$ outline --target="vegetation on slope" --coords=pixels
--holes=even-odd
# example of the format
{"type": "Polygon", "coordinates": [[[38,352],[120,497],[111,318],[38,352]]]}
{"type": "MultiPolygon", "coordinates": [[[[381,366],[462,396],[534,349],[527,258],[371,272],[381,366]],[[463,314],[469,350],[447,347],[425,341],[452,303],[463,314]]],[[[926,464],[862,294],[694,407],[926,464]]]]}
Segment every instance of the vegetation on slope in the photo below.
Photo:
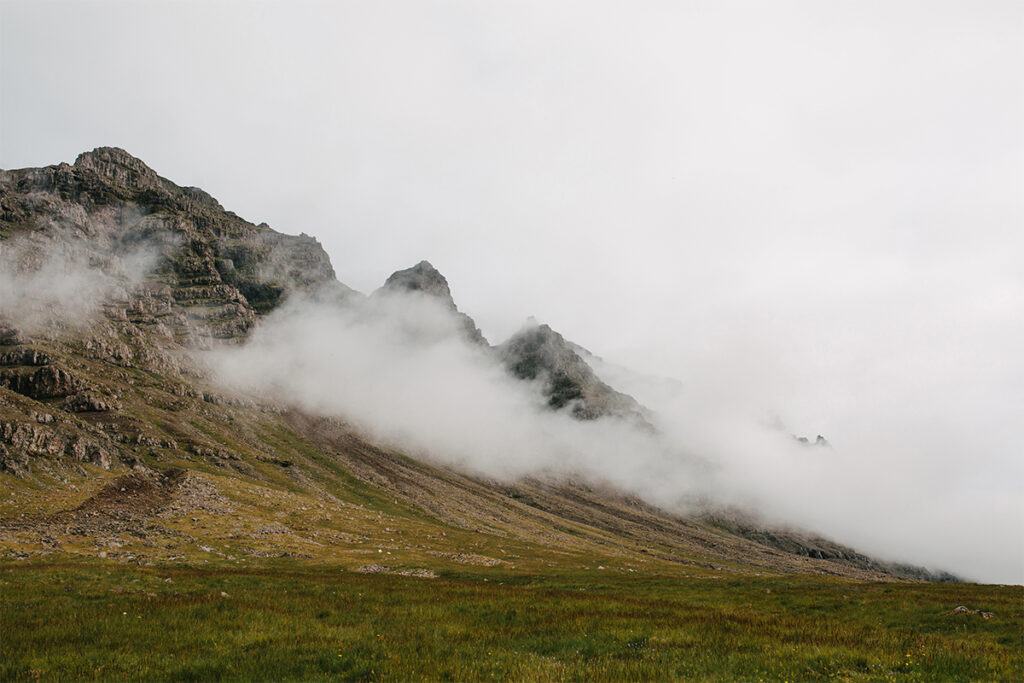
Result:
{"type": "Polygon", "coordinates": [[[958,584],[904,584],[866,583],[835,579],[651,575],[640,578],[597,569],[522,574],[506,570],[444,570],[438,579],[347,572],[336,566],[281,560],[245,570],[225,566],[136,568],[95,562],[25,563],[0,567],[5,637],[0,642],[0,677],[4,680],[497,680],[938,680],[1022,680],[1022,589],[958,584]],[[962,602],[995,613],[991,618],[952,612],[962,602]]]}
{"type": "MultiPolygon", "coordinates": [[[[1021,588],[907,582],[928,576],[877,562],[835,544],[706,519],[675,515],[593,482],[537,479],[495,482],[442,468],[369,442],[352,426],[210,387],[190,353],[215,339],[235,343],[290,290],[334,285],[330,297],[349,297],[314,239],[285,236],[240,220],[196,188],[178,188],[120,150],[100,149],[61,166],[12,172],[0,186],[0,237],[24,239],[36,256],[71,234],[89,237],[86,262],[146,240],[160,253],[157,267],[144,283],[121,278],[89,327],[25,332],[0,319],[0,670],[1,679],[484,679],[506,677],[546,680],[659,678],[1020,679],[1021,588]],[[995,616],[952,612],[960,603],[995,616]]],[[[412,274],[447,295],[444,278],[421,263],[412,274]]],[[[557,359],[583,372],[558,336],[557,359]]]]}

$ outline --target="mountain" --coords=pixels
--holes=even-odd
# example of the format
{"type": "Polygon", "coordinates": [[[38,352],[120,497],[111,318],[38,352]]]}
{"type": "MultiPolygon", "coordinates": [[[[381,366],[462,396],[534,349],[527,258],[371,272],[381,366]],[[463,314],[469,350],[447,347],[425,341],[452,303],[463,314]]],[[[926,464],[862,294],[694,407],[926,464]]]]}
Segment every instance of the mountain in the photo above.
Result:
{"type": "MultiPolygon", "coordinates": [[[[0,172],[0,512],[0,552],[10,558],[87,556],[138,564],[215,561],[239,565],[275,557],[370,571],[416,572],[457,571],[460,565],[499,566],[538,572],[569,566],[607,566],[621,572],[686,572],[711,575],[814,573],[870,579],[931,578],[921,570],[885,564],[833,543],[793,533],[659,509],[605,483],[544,475],[502,482],[410,457],[346,422],[346,415],[315,416],[278,397],[236,394],[213,382],[196,349],[245,344],[262,322],[294,297],[322,298],[344,306],[364,299],[336,279],[330,260],[314,237],[286,235],[241,219],[198,188],[178,187],[121,149],[102,148],[80,155],[75,163],[0,172]]],[[[603,382],[572,345],[546,325],[531,324],[492,351],[516,377],[539,382],[551,407],[587,420],[616,415],[649,427],[643,407],[603,382]]],[[[414,291],[438,301],[457,318],[468,342],[489,349],[475,324],[455,306],[446,279],[426,261],[396,273],[370,299],[414,291]]]]}

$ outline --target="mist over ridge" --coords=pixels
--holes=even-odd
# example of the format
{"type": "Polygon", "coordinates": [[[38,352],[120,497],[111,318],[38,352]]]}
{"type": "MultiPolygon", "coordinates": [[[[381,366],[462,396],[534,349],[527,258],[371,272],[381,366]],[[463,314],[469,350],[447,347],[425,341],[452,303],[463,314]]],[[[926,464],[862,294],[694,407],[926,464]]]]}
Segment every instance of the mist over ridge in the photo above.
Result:
{"type": "Polygon", "coordinates": [[[286,400],[314,413],[345,419],[374,438],[428,460],[510,483],[520,477],[574,478],[635,493],[648,501],[683,514],[732,507],[754,515],[764,523],[806,530],[851,543],[877,557],[1001,581],[1018,581],[1020,503],[1011,486],[976,500],[969,490],[950,490],[965,483],[926,470],[929,458],[953,457],[952,452],[908,453],[866,433],[850,444],[842,437],[834,448],[806,447],[759,391],[746,392],[742,377],[714,374],[712,367],[686,381],[634,373],[577,348],[590,365],[643,402],[655,430],[638,429],[636,423],[617,415],[591,420],[574,419],[572,410],[553,411],[543,395],[544,377],[525,383],[501,366],[499,355],[469,335],[445,283],[442,293],[389,287],[341,306],[298,295],[260,323],[242,347],[217,350],[207,359],[220,381],[237,390],[286,400]]]}

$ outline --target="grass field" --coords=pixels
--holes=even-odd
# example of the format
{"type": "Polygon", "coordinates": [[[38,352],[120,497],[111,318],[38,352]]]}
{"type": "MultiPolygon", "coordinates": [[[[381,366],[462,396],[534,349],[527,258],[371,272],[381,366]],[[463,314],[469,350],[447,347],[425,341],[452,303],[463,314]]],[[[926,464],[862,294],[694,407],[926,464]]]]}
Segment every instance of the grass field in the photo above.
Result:
{"type": "Polygon", "coordinates": [[[0,678],[4,680],[501,680],[899,680],[1024,680],[1024,588],[957,584],[862,583],[837,579],[791,577],[711,577],[634,576],[599,570],[519,574],[497,568],[442,572],[437,579],[349,572],[333,566],[274,559],[258,567],[137,567],[93,560],[52,563],[12,562],[0,563],[0,678]],[[950,614],[958,604],[995,613],[990,620],[975,614],[950,614]]]}

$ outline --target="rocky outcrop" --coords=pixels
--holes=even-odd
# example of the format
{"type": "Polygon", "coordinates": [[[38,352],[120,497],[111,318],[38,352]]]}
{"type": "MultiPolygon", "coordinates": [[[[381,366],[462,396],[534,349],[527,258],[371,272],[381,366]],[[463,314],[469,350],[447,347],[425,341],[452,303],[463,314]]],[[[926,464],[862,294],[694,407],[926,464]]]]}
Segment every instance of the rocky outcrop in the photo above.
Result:
{"type": "Polygon", "coordinates": [[[102,396],[68,370],[54,364],[51,355],[30,347],[17,347],[0,355],[0,386],[32,399],[41,400],[64,398],[61,407],[68,412],[103,412],[117,409],[116,402],[102,396]]]}
{"type": "Polygon", "coordinates": [[[794,435],[793,438],[802,445],[808,446],[827,447],[831,447],[831,445],[827,439],[818,433],[814,441],[810,441],[808,437],[794,435]]]}
{"type": "Polygon", "coordinates": [[[411,268],[394,272],[381,288],[374,292],[374,296],[397,293],[402,294],[417,293],[437,300],[454,315],[467,340],[476,345],[488,346],[487,342],[471,317],[459,311],[451,294],[447,279],[425,259],[411,268]]]}
{"type": "Polygon", "coordinates": [[[68,371],[54,366],[47,365],[33,370],[28,370],[20,368],[0,370],[0,385],[30,398],[37,399],[61,398],[77,392],[84,385],[68,371]]]}
{"type": "Polygon", "coordinates": [[[25,343],[26,339],[18,329],[9,321],[4,319],[0,313],[0,346],[17,345],[25,343]]]}
{"type": "MultiPolygon", "coordinates": [[[[108,320],[153,326],[160,324],[177,345],[243,339],[259,315],[275,308],[290,291],[314,289],[336,281],[329,259],[317,240],[305,234],[294,236],[278,233],[265,224],[253,225],[227,210],[199,188],[179,187],[121,149],[107,147],[81,154],[74,163],[4,172],[0,188],[0,239],[18,238],[40,255],[53,252],[52,244],[71,245],[78,259],[124,283],[132,277],[125,260],[144,252],[154,259],[144,287],[129,287],[103,309],[108,320]]],[[[0,337],[17,333],[0,329],[0,337]]]]}
{"type": "Polygon", "coordinates": [[[11,350],[5,353],[0,354],[0,366],[44,366],[51,364],[51,358],[43,352],[32,348],[22,347],[11,350]]]}
{"type": "Polygon", "coordinates": [[[0,172],[0,237],[3,266],[25,274],[23,299],[6,299],[0,312],[0,418],[6,421],[0,432],[0,467],[23,474],[29,471],[32,457],[62,456],[107,467],[119,459],[129,463],[133,458],[130,445],[122,452],[107,444],[96,413],[118,414],[116,420],[132,419],[131,396],[123,408],[111,391],[79,376],[101,377],[112,372],[115,385],[140,381],[172,391],[185,375],[196,372],[187,359],[188,350],[244,339],[261,315],[280,305],[293,292],[308,292],[340,303],[354,292],[337,281],[327,255],[313,236],[280,234],[264,223],[255,225],[224,209],[213,197],[198,188],[177,186],[122,149],[102,147],[80,155],[74,163],[0,172]],[[60,295],[37,297],[37,289],[46,290],[46,278],[35,275],[55,261],[59,272],[75,273],[91,293],[88,310],[77,310],[60,295]],[[19,419],[39,406],[31,402],[48,401],[61,417],[43,425],[19,419]],[[42,308],[41,315],[26,316],[22,300],[42,308]],[[145,370],[148,375],[127,374],[125,370],[145,370]]]}
{"type": "Polygon", "coordinates": [[[574,349],[573,345],[547,325],[540,325],[531,319],[522,329],[497,348],[504,365],[513,376],[525,380],[541,380],[549,405],[556,410],[568,408],[577,419],[590,420],[606,416],[614,416],[628,419],[645,428],[652,429],[640,404],[630,396],[616,391],[600,379],[593,370],[574,349]]]}
{"type": "Polygon", "coordinates": [[[16,453],[9,451],[3,443],[0,443],[0,472],[5,472],[19,477],[23,477],[27,475],[28,471],[29,460],[26,454],[22,453],[16,453]]]}
{"type": "Polygon", "coordinates": [[[109,445],[89,436],[75,435],[52,426],[21,422],[1,422],[0,427],[0,447],[3,447],[5,459],[0,459],[0,468],[6,465],[13,474],[27,468],[28,456],[48,455],[53,456],[63,455],[79,461],[92,463],[108,470],[116,456],[115,450],[109,445]]]}
{"type": "Polygon", "coordinates": [[[112,399],[100,395],[92,391],[82,391],[67,397],[62,403],[62,407],[65,411],[77,413],[90,412],[105,412],[114,411],[119,408],[118,404],[112,399]]]}
{"type": "Polygon", "coordinates": [[[456,306],[450,292],[448,282],[438,270],[425,260],[410,268],[394,272],[386,281],[381,290],[385,291],[418,292],[440,299],[448,307],[455,310],[456,306]]]}

